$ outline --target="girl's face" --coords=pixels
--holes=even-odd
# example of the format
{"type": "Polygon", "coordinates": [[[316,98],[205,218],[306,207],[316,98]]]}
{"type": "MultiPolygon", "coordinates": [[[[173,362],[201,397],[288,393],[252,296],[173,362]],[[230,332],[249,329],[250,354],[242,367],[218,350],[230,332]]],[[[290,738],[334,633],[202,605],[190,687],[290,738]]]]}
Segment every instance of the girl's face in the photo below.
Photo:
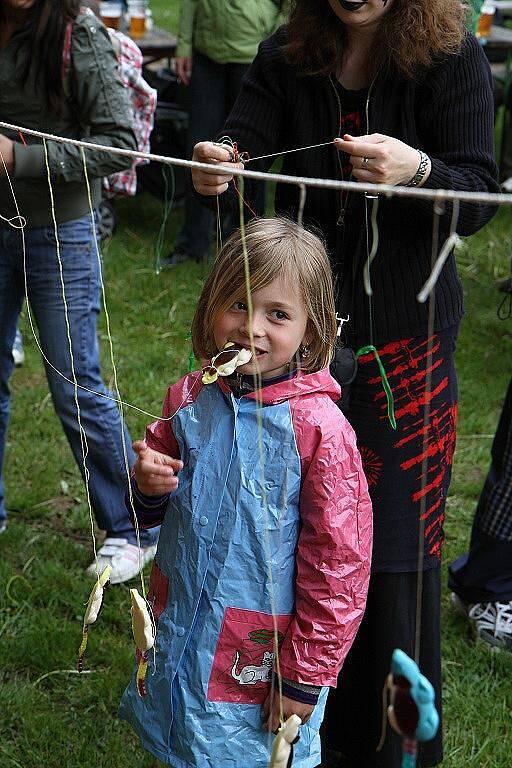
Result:
{"type": "Polygon", "coordinates": [[[375,26],[389,10],[395,0],[387,0],[387,4],[382,0],[368,0],[364,4],[357,0],[328,0],[329,4],[336,15],[343,23],[347,28],[362,29],[375,26]],[[355,10],[350,10],[342,6],[350,6],[355,10]]]}
{"type": "MultiPolygon", "coordinates": [[[[251,374],[259,371],[263,379],[276,377],[287,372],[300,346],[309,342],[306,331],[308,316],[301,297],[295,285],[289,280],[277,277],[265,287],[252,293],[253,313],[252,332],[257,361],[257,367],[253,360],[236,370],[246,374],[251,374]]],[[[249,319],[245,301],[241,300],[236,302],[216,320],[213,331],[216,345],[220,351],[227,342],[233,342],[235,346],[250,349],[249,319]]]]}

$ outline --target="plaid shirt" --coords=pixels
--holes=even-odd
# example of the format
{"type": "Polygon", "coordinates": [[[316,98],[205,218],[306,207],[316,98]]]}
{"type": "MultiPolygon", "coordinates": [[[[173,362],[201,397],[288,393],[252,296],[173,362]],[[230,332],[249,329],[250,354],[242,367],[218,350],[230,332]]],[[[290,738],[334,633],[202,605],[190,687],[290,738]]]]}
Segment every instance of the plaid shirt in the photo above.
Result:
{"type": "MultiPolygon", "coordinates": [[[[121,79],[128,93],[132,111],[132,128],[137,140],[138,150],[142,152],[150,152],[150,135],[153,128],[154,115],[157,101],[157,93],[155,89],[151,88],[142,76],[142,54],[138,46],[127,35],[112,29],[108,29],[119,63],[121,79]]],[[[148,162],[140,158],[133,160],[131,167],[125,171],[116,173],[104,179],[103,184],[104,190],[110,194],[135,195],[137,186],[136,166],[148,162]]]]}

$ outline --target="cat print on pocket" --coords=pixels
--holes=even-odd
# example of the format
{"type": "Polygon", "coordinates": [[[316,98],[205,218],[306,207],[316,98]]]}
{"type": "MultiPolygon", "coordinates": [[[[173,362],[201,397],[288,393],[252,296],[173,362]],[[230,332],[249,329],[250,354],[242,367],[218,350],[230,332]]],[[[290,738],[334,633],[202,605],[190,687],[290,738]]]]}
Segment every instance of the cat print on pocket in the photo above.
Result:
{"type": "Polygon", "coordinates": [[[216,646],[208,683],[208,700],[244,704],[263,704],[271,685],[276,655],[276,650],[280,647],[292,618],[291,614],[285,614],[274,616],[262,612],[232,607],[228,607],[225,611],[221,628],[216,646]]]}
{"type": "Polygon", "coordinates": [[[238,674],[237,668],[240,658],[240,652],[237,650],[235,654],[234,661],[231,671],[231,675],[240,685],[254,685],[260,682],[266,683],[271,681],[272,670],[275,657],[275,652],[264,651],[260,666],[250,665],[245,665],[238,674]]]}

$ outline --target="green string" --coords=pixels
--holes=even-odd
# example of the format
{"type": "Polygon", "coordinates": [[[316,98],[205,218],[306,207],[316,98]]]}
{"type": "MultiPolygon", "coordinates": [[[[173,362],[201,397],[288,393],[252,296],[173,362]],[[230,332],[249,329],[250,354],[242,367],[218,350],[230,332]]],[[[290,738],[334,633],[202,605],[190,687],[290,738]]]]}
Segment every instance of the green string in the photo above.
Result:
{"type": "MultiPolygon", "coordinates": [[[[196,366],[195,361],[195,356],[194,351],[192,346],[190,349],[188,360],[188,372],[190,373],[194,371],[196,366]]],[[[186,341],[191,341],[192,337],[191,333],[189,333],[185,338],[186,341]]]]}
{"type": "Polygon", "coordinates": [[[390,424],[395,431],[397,427],[396,423],[394,407],[394,398],[386,373],[385,369],[377,350],[374,345],[368,345],[361,348],[357,351],[356,356],[358,358],[363,355],[373,353],[377,363],[381,377],[384,391],[386,395],[387,403],[387,411],[390,424]]]}

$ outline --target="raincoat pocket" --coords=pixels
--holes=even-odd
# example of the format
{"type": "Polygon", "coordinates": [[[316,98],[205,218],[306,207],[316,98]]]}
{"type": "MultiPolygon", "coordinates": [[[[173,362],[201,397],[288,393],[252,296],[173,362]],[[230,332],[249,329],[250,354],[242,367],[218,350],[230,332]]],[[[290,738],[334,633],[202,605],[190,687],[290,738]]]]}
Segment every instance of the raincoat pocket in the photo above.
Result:
{"type": "MultiPolygon", "coordinates": [[[[274,667],[275,653],[274,623],[272,615],[261,612],[229,607],[225,612],[214,656],[208,687],[208,700],[244,704],[262,704],[268,693],[274,667]]],[[[293,615],[278,615],[276,619],[277,623],[277,640],[280,647],[293,615]]]]}

